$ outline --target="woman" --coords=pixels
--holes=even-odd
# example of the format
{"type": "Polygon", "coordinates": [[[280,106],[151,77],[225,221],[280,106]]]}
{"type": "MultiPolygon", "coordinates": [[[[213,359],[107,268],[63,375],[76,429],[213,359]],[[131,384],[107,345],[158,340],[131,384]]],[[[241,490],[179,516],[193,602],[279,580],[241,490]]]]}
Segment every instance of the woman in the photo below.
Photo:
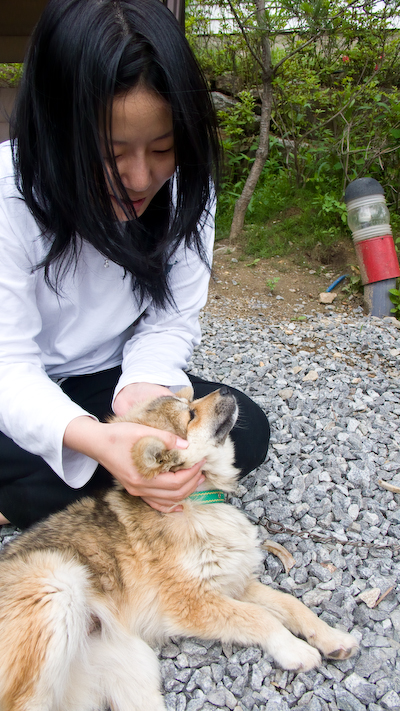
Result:
{"type": "MultiPolygon", "coordinates": [[[[33,34],[12,125],[12,144],[2,144],[0,152],[0,479],[0,523],[10,522],[22,528],[118,479],[131,495],[140,496],[157,511],[178,510],[177,503],[194,491],[203,480],[200,462],[190,470],[163,474],[152,481],[143,481],[130,460],[132,443],[151,431],[146,427],[125,423],[104,423],[108,413],[124,414],[136,401],[169,394],[192,382],[196,398],[219,387],[184,373],[193,348],[200,341],[198,315],[206,300],[212,252],[214,203],[213,186],[218,166],[218,143],[213,111],[201,73],[173,15],[157,0],[50,0],[33,34]]],[[[241,414],[240,425],[234,432],[237,463],[244,475],[264,459],[268,443],[268,422],[259,408],[243,394],[237,393],[241,414]]],[[[156,431],[168,448],[188,446],[186,442],[166,432],[156,431]]]]}

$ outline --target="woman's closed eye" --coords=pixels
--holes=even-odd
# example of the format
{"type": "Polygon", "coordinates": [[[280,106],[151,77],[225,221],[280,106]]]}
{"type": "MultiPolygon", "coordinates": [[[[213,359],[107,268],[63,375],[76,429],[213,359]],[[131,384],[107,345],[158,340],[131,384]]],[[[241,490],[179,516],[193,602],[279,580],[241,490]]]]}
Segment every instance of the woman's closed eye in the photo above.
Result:
{"type": "Polygon", "coordinates": [[[174,150],[174,146],[171,146],[171,147],[164,149],[154,149],[153,153],[162,154],[168,153],[173,150],[174,150]]]}

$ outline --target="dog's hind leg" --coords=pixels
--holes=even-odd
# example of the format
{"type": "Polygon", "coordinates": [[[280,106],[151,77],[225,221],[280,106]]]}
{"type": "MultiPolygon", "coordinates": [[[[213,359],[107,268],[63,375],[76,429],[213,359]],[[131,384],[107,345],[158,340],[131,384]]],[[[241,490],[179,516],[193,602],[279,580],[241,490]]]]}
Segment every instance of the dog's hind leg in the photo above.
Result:
{"type": "Polygon", "coordinates": [[[357,651],[358,646],[356,640],[349,634],[332,628],[326,623],[320,619],[300,601],[292,595],[280,592],[266,586],[257,581],[252,581],[248,587],[242,599],[262,606],[270,612],[286,627],[293,633],[302,637],[311,645],[316,648],[326,657],[341,659],[349,657],[357,651]]]}
{"type": "MultiPolygon", "coordinates": [[[[83,665],[85,658],[85,646],[90,622],[87,604],[88,576],[83,566],[55,551],[35,551],[24,559],[12,558],[1,563],[0,575],[0,709],[7,711],[65,711],[64,696],[70,681],[71,665],[78,657],[83,665]]],[[[76,707],[76,711],[88,711],[84,709],[76,707]]]]}
{"type": "Polygon", "coordinates": [[[90,657],[97,676],[101,678],[105,696],[112,711],[165,711],[165,706],[160,690],[160,676],[158,659],[152,649],[140,638],[132,636],[122,628],[116,622],[111,634],[106,631],[91,643],[90,657]]]}

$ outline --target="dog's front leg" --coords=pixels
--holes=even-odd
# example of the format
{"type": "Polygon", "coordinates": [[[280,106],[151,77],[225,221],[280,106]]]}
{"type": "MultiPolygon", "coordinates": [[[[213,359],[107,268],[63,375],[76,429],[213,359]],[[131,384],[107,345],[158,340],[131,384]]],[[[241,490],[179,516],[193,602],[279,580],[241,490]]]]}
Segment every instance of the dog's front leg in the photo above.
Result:
{"type": "Polygon", "coordinates": [[[358,646],[356,640],[350,634],[331,628],[328,624],[321,620],[299,600],[292,595],[280,592],[266,586],[257,581],[251,581],[242,599],[262,606],[275,616],[280,622],[292,632],[305,638],[309,644],[318,649],[326,657],[341,659],[349,657],[357,651],[358,646]]]}
{"type": "Polygon", "coordinates": [[[318,651],[305,642],[294,637],[279,620],[264,607],[252,602],[241,601],[216,593],[204,593],[201,597],[192,595],[189,599],[185,599],[185,604],[180,613],[176,613],[175,620],[171,626],[171,634],[195,636],[207,639],[218,639],[223,642],[236,643],[245,646],[257,645],[266,650],[282,668],[290,670],[301,671],[309,670],[319,665],[322,660],[318,651]]]}

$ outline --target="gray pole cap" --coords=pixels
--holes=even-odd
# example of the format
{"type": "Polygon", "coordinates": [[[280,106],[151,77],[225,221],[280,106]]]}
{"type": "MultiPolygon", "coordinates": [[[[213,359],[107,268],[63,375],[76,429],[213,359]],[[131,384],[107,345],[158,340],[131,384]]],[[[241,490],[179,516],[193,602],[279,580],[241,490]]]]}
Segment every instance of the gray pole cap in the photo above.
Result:
{"type": "Polygon", "coordinates": [[[347,203],[353,200],[371,195],[375,195],[379,194],[384,195],[384,190],[378,181],[373,178],[367,177],[360,178],[353,181],[347,186],[344,197],[344,201],[347,203]]]}

